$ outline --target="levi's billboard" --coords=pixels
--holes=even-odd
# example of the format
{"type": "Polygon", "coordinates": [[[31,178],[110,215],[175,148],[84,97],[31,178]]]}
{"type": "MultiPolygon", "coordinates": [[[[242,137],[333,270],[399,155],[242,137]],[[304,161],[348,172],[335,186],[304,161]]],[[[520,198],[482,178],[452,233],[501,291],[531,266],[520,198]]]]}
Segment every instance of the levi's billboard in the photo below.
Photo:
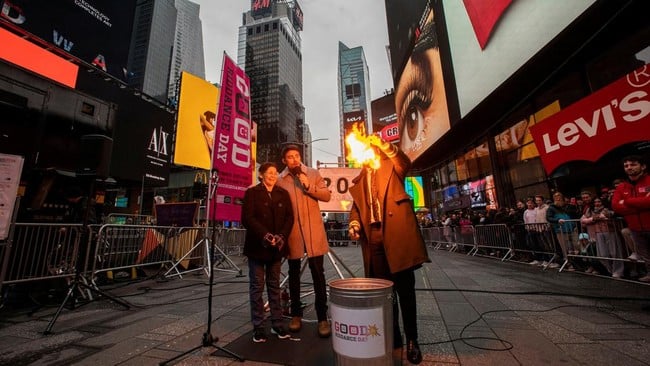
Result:
{"type": "Polygon", "coordinates": [[[612,149],[627,143],[638,141],[646,141],[650,139],[650,130],[648,126],[650,119],[650,66],[647,64],[622,78],[564,109],[533,126],[530,130],[546,171],[548,175],[563,163],[574,160],[596,161],[612,149]]]}

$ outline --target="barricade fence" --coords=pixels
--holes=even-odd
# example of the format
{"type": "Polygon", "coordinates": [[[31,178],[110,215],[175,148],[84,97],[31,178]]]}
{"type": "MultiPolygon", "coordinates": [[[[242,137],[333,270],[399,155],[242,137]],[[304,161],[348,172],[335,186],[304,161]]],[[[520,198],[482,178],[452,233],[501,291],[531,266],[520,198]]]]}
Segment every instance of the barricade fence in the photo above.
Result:
{"type": "Polygon", "coordinates": [[[0,279],[0,285],[42,280],[74,277],[80,245],[82,225],[78,224],[52,224],[30,223],[17,223],[12,225],[12,231],[5,244],[2,253],[2,259],[4,277],[0,279]]]}
{"type": "MultiPolygon", "coordinates": [[[[157,265],[173,268],[176,273],[207,265],[208,246],[211,241],[212,229],[203,227],[170,227],[166,226],[111,224],[99,225],[87,225],[88,235],[82,235],[84,229],[81,224],[16,223],[11,226],[10,234],[6,241],[0,242],[0,262],[2,266],[0,273],[0,290],[3,285],[59,278],[72,279],[78,269],[84,280],[97,286],[97,277],[103,273],[107,274],[126,269],[134,270],[139,267],[157,265]]],[[[217,228],[215,257],[212,262],[215,266],[230,263],[227,255],[242,255],[246,230],[242,229],[217,228]]]]}
{"type": "MultiPolygon", "coordinates": [[[[82,224],[17,223],[12,225],[9,236],[5,242],[0,243],[0,260],[3,266],[0,276],[0,285],[42,280],[73,277],[79,260],[79,272],[94,285],[99,274],[124,269],[155,265],[166,266],[179,274],[192,268],[202,268],[210,262],[213,266],[229,262],[227,255],[242,255],[246,229],[217,228],[215,257],[208,261],[208,245],[212,239],[212,228],[114,224],[90,225],[86,242],[82,244],[82,224]]],[[[527,259],[539,258],[548,264],[556,261],[560,266],[560,270],[579,270],[622,277],[625,263],[645,263],[635,255],[636,249],[622,220],[601,218],[596,220],[567,220],[563,223],[525,224],[509,226],[501,224],[458,227],[438,227],[420,228],[426,245],[434,248],[465,252],[469,255],[483,255],[500,258],[504,261],[514,259],[515,254],[527,259]]],[[[356,241],[350,240],[347,229],[327,229],[328,240],[332,246],[356,245],[356,241]]]]}
{"type": "Polygon", "coordinates": [[[328,241],[330,245],[335,247],[344,246],[356,245],[356,241],[351,239],[350,238],[348,229],[327,229],[326,232],[328,241]]]}

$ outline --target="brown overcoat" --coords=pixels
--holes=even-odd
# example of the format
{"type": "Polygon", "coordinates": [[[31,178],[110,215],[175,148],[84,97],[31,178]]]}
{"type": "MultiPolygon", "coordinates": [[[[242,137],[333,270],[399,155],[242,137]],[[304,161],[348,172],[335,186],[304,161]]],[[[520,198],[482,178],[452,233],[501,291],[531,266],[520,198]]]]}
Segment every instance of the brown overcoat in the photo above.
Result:
{"type": "MultiPolygon", "coordinates": [[[[397,150],[395,157],[389,158],[382,154],[381,167],[376,171],[377,186],[381,196],[385,199],[381,202],[382,214],[382,228],[385,251],[390,271],[394,273],[417,268],[426,262],[430,262],[424,241],[421,234],[410,196],[405,192],[404,179],[410,166],[410,159],[401,151],[397,150]]],[[[369,179],[368,169],[363,168],[360,174],[353,181],[354,185],[349,189],[354,201],[350,214],[350,223],[356,221],[360,223],[361,232],[359,241],[364,259],[364,268],[367,276],[369,272],[368,266],[370,262],[367,257],[369,253],[367,238],[369,237],[370,209],[368,202],[368,185],[366,179],[369,179]]]]}
{"type": "Polygon", "coordinates": [[[300,169],[307,177],[309,181],[309,190],[305,190],[297,178],[292,175],[287,168],[282,171],[278,180],[277,185],[288,191],[292,202],[294,222],[288,241],[289,247],[288,259],[301,259],[306,252],[309,257],[325,255],[329,250],[329,246],[323,220],[318,201],[328,202],[332,197],[325,181],[317,170],[301,164],[300,169]]]}

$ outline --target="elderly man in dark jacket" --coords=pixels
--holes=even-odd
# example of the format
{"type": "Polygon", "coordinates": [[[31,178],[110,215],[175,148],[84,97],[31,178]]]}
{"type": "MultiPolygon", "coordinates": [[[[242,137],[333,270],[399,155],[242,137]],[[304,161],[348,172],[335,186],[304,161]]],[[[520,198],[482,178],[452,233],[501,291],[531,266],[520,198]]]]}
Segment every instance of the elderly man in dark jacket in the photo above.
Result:
{"type": "Polygon", "coordinates": [[[248,189],[245,193],[242,211],[242,223],[246,229],[246,234],[243,254],[248,257],[250,288],[251,317],[254,328],[253,341],[257,343],[265,342],[267,338],[264,327],[264,308],[263,293],[265,281],[267,289],[271,313],[272,332],[282,339],[291,337],[284,328],[283,323],[281,303],[280,274],[282,258],[288,253],[288,248],[285,244],[293,225],[293,212],[289,195],[286,190],[276,185],[278,178],[277,166],[273,163],[263,163],[259,169],[261,183],[248,189]]]}
{"type": "Polygon", "coordinates": [[[407,343],[407,359],[414,364],[420,364],[422,357],[418,344],[417,319],[414,271],[430,260],[418,226],[410,196],[405,192],[404,179],[410,166],[410,161],[406,155],[395,146],[381,140],[378,136],[370,135],[369,141],[381,158],[380,165],[376,170],[367,165],[362,169],[360,175],[353,180],[354,185],[349,189],[354,201],[350,214],[349,230],[351,239],[359,241],[362,248],[365,273],[367,277],[391,280],[394,284],[395,295],[393,306],[394,349],[402,348],[402,339],[399,324],[399,306],[402,310],[402,317],[407,343]]]}

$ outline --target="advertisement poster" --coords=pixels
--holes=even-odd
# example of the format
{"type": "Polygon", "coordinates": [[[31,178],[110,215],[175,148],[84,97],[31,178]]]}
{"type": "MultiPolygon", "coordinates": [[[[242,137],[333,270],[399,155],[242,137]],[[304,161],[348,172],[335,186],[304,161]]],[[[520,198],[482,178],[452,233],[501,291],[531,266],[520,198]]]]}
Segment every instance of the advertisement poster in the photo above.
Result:
{"type": "Polygon", "coordinates": [[[252,122],[250,118],[250,84],[248,76],[224,53],[223,67],[221,81],[221,91],[216,124],[212,162],[213,175],[218,176],[215,192],[211,196],[209,207],[209,216],[210,220],[231,221],[240,221],[244,194],[252,179],[252,166],[254,162],[251,149],[252,133],[252,122]]]}
{"type": "Polygon", "coordinates": [[[196,167],[208,170],[211,166],[212,149],[214,145],[216,112],[219,94],[219,89],[213,84],[187,72],[182,72],[181,77],[180,91],[174,159],[174,164],[196,167]]]}
{"type": "Polygon", "coordinates": [[[24,159],[20,156],[4,154],[0,154],[0,236],[0,240],[4,240],[8,237],[9,227],[12,217],[22,170],[24,159]]]}
{"type": "Polygon", "coordinates": [[[319,207],[322,212],[349,212],[352,206],[353,200],[351,195],[349,192],[349,188],[353,185],[352,180],[359,175],[361,168],[322,168],[317,170],[326,182],[327,186],[331,193],[331,198],[329,202],[319,201],[319,207]]]}

